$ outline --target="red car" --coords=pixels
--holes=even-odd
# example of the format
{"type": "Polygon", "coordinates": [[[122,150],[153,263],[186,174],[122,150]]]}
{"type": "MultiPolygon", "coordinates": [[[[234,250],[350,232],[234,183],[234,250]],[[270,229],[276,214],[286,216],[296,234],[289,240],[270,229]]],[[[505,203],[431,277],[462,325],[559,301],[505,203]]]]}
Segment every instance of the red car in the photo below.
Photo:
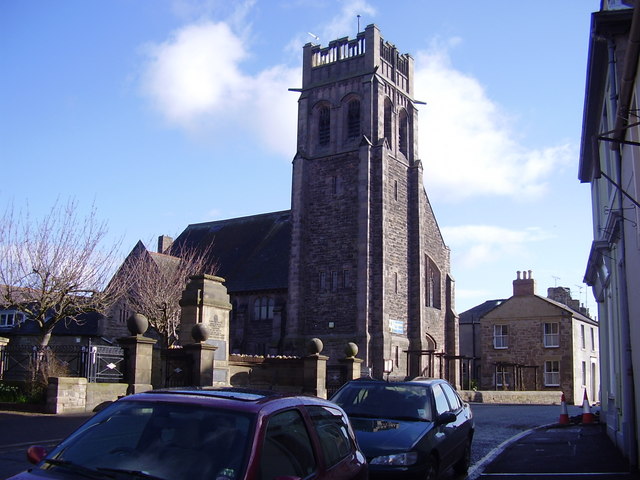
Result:
{"type": "Polygon", "coordinates": [[[123,479],[176,480],[292,480],[304,478],[342,480],[367,478],[367,463],[357,445],[354,434],[344,411],[334,404],[320,398],[227,388],[223,389],[188,389],[151,391],[122,398],[100,411],[48,454],[40,447],[29,447],[28,456],[36,466],[11,478],[17,480],[89,478],[118,480],[123,479]]]}

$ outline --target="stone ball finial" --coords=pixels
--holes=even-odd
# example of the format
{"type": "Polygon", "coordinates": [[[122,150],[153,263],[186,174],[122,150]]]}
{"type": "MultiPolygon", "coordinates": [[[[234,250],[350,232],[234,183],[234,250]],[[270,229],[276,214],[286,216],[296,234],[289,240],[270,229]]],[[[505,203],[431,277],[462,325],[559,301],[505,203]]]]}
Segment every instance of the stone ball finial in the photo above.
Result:
{"type": "Polygon", "coordinates": [[[357,355],[358,351],[358,345],[353,342],[348,342],[345,347],[344,352],[347,358],[353,358],[357,355]]]}
{"type": "Polygon", "coordinates": [[[126,324],[129,331],[132,335],[141,335],[145,333],[149,326],[149,322],[147,318],[143,315],[139,313],[135,313],[128,317],[126,324]]]}
{"type": "Polygon", "coordinates": [[[197,323],[192,327],[191,331],[191,335],[195,342],[203,342],[207,340],[209,336],[209,331],[206,326],[202,323],[197,323]]]}
{"type": "Polygon", "coordinates": [[[318,338],[312,338],[309,342],[307,348],[307,350],[309,355],[315,355],[320,354],[323,349],[323,342],[318,338]]]}

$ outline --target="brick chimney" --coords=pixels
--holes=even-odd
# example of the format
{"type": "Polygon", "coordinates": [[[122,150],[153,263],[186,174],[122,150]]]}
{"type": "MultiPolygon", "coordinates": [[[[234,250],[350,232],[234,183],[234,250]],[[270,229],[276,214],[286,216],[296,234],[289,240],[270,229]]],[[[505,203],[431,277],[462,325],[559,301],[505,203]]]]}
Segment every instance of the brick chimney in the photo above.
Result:
{"type": "Polygon", "coordinates": [[[532,276],[532,270],[526,271],[517,271],[517,278],[513,282],[513,296],[520,296],[535,295],[535,288],[536,286],[535,281],[532,276]],[[522,278],[520,277],[522,272],[522,278]]]}
{"type": "Polygon", "coordinates": [[[158,253],[165,253],[171,246],[173,242],[173,238],[170,237],[165,235],[162,235],[158,237],[158,253]]]}

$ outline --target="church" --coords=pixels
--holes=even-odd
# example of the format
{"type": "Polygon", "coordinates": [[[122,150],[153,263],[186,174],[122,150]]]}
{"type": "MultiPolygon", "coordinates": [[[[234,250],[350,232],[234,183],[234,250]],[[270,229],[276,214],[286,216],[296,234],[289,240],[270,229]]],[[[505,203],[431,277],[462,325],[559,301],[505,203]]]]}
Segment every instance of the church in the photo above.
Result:
{"type": "Polygon", "coordinates": [[[158,247],[161,252],[171,253],[172,248],[213,244],[213,256],[231,299],[230,331],[230,353],[265,355],[304,355],[308,341],[317,336],[325,344],[322,354],[334,359],[342,358],[348,341],[357,344],[363,371],[375,377],[401,378],[422,375],[457,380],[458,320],[454,305],[454,281],[450,271],[450,251],[444,241],[423,184],[423,166],[418,154],[418,114],[414,92],[414,60],[409,54],[401,54],[394,45],[384,40],[377,25],[370,25],[354,39],[342,38],[330,42],[326,47],[309,43],[303,47],[302,86],[291,90],[298,92],[297,150],[293,159],[291,210],[189,225],[171,244],[158,247]]]}

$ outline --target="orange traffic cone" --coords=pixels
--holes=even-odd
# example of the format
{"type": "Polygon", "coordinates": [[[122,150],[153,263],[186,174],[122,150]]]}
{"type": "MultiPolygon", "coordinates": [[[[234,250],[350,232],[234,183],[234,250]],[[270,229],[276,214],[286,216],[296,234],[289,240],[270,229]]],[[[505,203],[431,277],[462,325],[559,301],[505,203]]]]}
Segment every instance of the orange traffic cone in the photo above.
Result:
{"type": "Polygon", "coordinates": [[[568,414],[567,409],[565,397],[564,393],[562,393],[561,398],[561,411],[559,419],[559,424],[564,425],[566,425],[570,423],[568,414]]]}
{"type": "Polygon", "coordinates": [[[586,388],[584,392],[583,402],[583,406],[582,423],[585,424],[589,424],[594,423],[594,416],[591,412],[590,406],[588,400],[586,388]]]}

